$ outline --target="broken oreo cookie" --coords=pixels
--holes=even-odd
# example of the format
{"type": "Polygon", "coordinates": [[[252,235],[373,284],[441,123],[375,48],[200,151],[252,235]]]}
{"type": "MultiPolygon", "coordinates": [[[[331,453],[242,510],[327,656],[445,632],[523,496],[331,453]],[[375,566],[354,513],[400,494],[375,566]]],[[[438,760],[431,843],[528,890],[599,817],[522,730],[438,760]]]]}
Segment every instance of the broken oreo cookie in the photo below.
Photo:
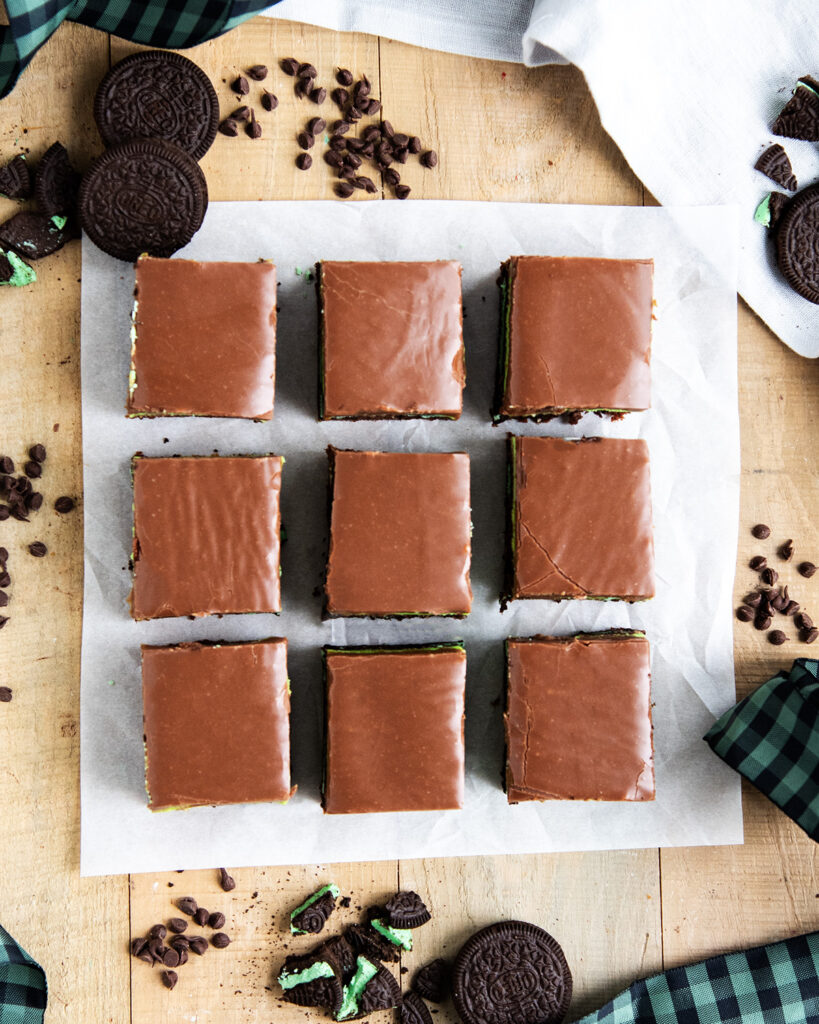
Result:
{"type": "MultiPolygon", "coordinates": [[[[36,281],[36,274],[14,251],[5,252],[0,248],[0,286],[8,285],[18,287],[26,286],[36,281]]],[[[8,518],[9,510],[7,505],[1,506],[5,511],[5,518],[8,518]]]]}
{"type": "Polygon", "coordinates": [[[754,167],[780,186],[791,191],[797,191],[797,180],[793,172],[790,161],[783,147],[779,144],[774,144],[765,150],[758,159],[754,167]]]}
{"type": "Polygon", "coordinates": [[[808,74],[799,79],[792,96],[773,124],[772,130],[775,135],[814,142],[819,141],[819,82],[808,74]]]}
{"type": "Polygon", "coordinates": [[[422,966],[415,975],[412,984],[413,990],[427,1000],[438,1003],[442,1002],[448,994],[450,985],[450,968],[444,959],[437,958],[422,966]]]}
{"type": "Polygon", "coordinates": [[[292,934],[317,934],[321,932],[328,918],[335,908],[335,904],[340,892],[337,886],[331,883],[320,888],[290,914],[290,930],[292,934]]]}
{"type": "Polygon", "coordinates": [[[39,211],[47,217],[60,216],[71,216],[75,213],[77,196],[81,175],[72,167],[66,148],[59,142],[55,142],[42,157],[36,167],[34,191],[39,211]]]}
{"type": "Polygon", "coordinates": [[[810,302],[819,304],[819,183],[804,189],[789,201],[779,219],[776,236],[778,266],[791,288],[810,302]]]}
{"type": "Polygon", "coordinates": [[[757,207],[754,213],[754,221],[772,229],[777,223],[782,212],[788,201],[789,197],[779,192],[772,192],[764,197],[757,207]]]}
{"type": "Polygon", "coordinates": [[[388,917],[388,923],[392,928],[411,929],[422,925],[430,920],[431,916],[421,897],[413,891],[399,891],[386,902],[385,907],[388,917]]]}
{"type": "Polygon", "coordinates": [[[71,231],[66,230],[66,217],[52,216],[22,210],[0,226],[0,246],[13,251],[19,255],[34,260],[49,256],[60,249],[73,237],[71,231]]]}
{"type": "Polygon", "coordinates": [[[8,163],[0,169],[0,194],[10,199],[28,199],[32,192],[32,178],[28,163],[23,155],[19,154],[8,163]]]}
{"type": "Polygon", "coordinates": [[[420,997],[414,992],[409,992],[403,996],[401,1004],[399,1008],[399,1018],[400,1024],[433,1024],[430,1012],[420,997]]]}

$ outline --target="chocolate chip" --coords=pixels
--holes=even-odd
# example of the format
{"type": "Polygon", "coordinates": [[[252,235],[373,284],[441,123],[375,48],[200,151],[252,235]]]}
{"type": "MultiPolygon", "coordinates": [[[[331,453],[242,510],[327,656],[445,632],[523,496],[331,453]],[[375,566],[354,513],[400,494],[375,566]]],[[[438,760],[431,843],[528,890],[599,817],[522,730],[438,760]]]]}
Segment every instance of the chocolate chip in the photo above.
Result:
{"type": "Polygon", "coordinates": [[[768,640],[771,644],[779,646],[785,643],[788,638],[786,634],[781,630],[775,629],[768,634],[768,640]]]}
{"type": "Polygon", "coordinates": [[[162,984],[171,991],[175,987],[178,981],[178,975],[176,971],[172,970],[163,970],[161,974],[162,984]]]}
{"type": "Polygon", "coordinates": [[[8,606],[9,602],[9,596],[2,590],[0,590],[0,608],[8,606]]]}
{"type": "Polygon", "coordinates": [[[394,151],[395,160],[401,164],[406,164],[408,160],[409,155],[409,151],[405,146],[394,151]]]}
{"type": "Polygon", "coordinates": [[[188,947],[178,949],[179,961],[179,967],[187,963],[189,958],[188,947]]]}
{"type": "Polygon", "coordinates": [[[153,967],[155,962],[154,958],[150,952],[146,949],[139,954],[138,954],[137,958],[143,962],[147,963],[153,967]]]}
{"type": "Polygon", "coordinates": [[[315,117],[310,119],[307,125],[307,130],[314,136],[318,135],[326,129],[326,121],[320,117],[315,117]]]}
{"type": "Polygon", "coordinates": [[[226,948],[230,943],[230,939],[228,935],[223,932],[218,932],[212,936],[211,941],[212,944],[215,948],[222,949],[226,948]]]}
{"type": "Polygon", "coordinates": [[[7,563],[9,556],[8,550],[4,547],[0,547],[0,565],[4,565],[7,563]]]}
{"type": "Polygon", "coordinates": [[[131,940],[130,948],[132,956],[137,957],[145,950],[147,943],[147,939],[143,937],[138,937],[131,940]]]}
{"type": "Polygon", "coordinates": [[[255,65],[248,69],[247,75],[255,81],[262,81],[268,76],[268,69],[266,65],[258,64],[260,65],[255,65]]]}
{"type": "Polygon", "coordinates": [[[37,511],[42,507],[43,501],[43,495],[38,492],[33,492],[26,496],[25,503],[27,508],[31,511],[37,511]]]}
{"type": "Polygon", "coordinates": [[[357,100],[367,98],[371,91],[371,85],[365,74],[360,81],[356,82],[353,91],[354,100],[357,104],[357,100]]]}
{"type": "Polygon", "coordinates": [[[408,144],[408,148],[409,152],[415,155],[421,153],[422,146],[420,138],[416,136],[410,136],[408,144]]]}
{"type": "Polygon", "coordinates": [[[772,619],[770,615],[764,615],[758,613],[753,624],[757,630],[763,631],[768,629],[772,623],[772,619]]]}
{"type": "Polygon", "coordinates": [[[759,555],[752,557],[749,563],[750,568],[755,571],[760,571],[767,566],[767,560],[764,556],[759,555]]]}
{"type": "Polygon", "coordinates": [[[349,138],[351,139],[345,140],[347,149],[351,152],[355,152],[359,151],[363,149],[365,144],[361,139],[353,138],[349,138]]]}
{"type": "Polygon", "coordinates": [[[361,166],[362,162],[361,157],[354,153],[348,153],[345,162],[347,166],[355,170],[357,170],[361,166]]]}
{"type": "Polygon", "coordinates": [[[788,539],[779,547],[778,552],[780,558],[786,561],[790,561],[792,559],[794,551],[793,543],[793,539],[788,539]]]}
{"type": "Polygon", "coordinates": [[[222,134],[229,137],[234,137],[238,136],[238,125],[236,121],[231,118],[227,118],[219,124],[218,131],[222,134]]]}
{"type": "Polygon", "coordinates": [[[802,577],[807,578],[811,578],[815,573],[817,568],[815,564],[809,561],[806,561],[799,564],[797,570],[802,577]]]}
{"type": "Polygon", "coordinates": [[[251,107],[244,105],[235,109],[229,116],[230,119],[237,122],[245,122],[250,118],[251,112],[251,107]]]}
{"type": "Polygon", "coordinates": [[[814,627],[809,630],[804,630],[801,637],[803,643],[810,644],[814,643],[819,635],[819,629],[814,627]]]}
{"type": "Polygon", "coordinates": [[[6,521],[10,516],[10,510],[8,506],[0,503],[0,521],[6,521]]]}
{"type": "Polygon", "coordinates": [[[165,938],[167,934],[167,930],[165,926],[161,924],[156,924],[149,930],[149,939],[157,938],[161,940],[165,938]]]}
{"type": "Polygon", "coordinates": [[[390,149],[382,145],[380,145],[376,153],[376,162],[381,169],[389,167],[393,162],[393,158],[390,149]]]}
{"type": "Polygon", "coordinates": [[[0,616],[0,629],[2,629],[7,623],[10,620],[8,616],[0,616]]]}
{"type": "Polygon", "coordinates": [[[46,450],[43,444],[36,444],[30,448],[28,454],[31,459],[39,463],[44,462],[46,458],[46,450]]]}
{"type": "Polygon", "coordinates": [[[337,71],[335,76],[336,80],[340,85],[349,87],[353,83],[354,78],[351,72],[345,68],[339,68],[337,71]]]}
{"type": "Polygon", "coordinates": [[[207,923],[209,918],[209,913],[206,908],[199,906],[193,916],[194,920],[200,927],[204,927],[207,923]]]}
{"type": "Polygon", "coordinates": [[[48,549],[44,543],[36,540],[28,545],[28,550],[31,555],[38,558],[43,557],[47,554],[48,549]]]}
{"type": "Polygon", "coordinates": [[[391,186],[395,186],[399,184],[400,180],[400,175],[398,171],[393,168],[388,168],[383,172],[383,176],[385,183],[391,186]]]}
{"type": "Polygon", "coordinates": [[[354,106],[351,106],[348,111],[346,116],[348,120],[353,121],[359,121],[363,116],[363,112],[358,108],[354,106]]]}
{"type": "Polygon", "coordinates": [[[197,902],[191,897],[183,897],[176,900],[176,905],[181,912],[191,917],[195,914],[198,907],[197,902]]]}
{"type": "Polygon", "coordinates": [[[381,104],[379,100],[371,97],[366,103],[365,113],[371,116],[378,112],[381,108],[381,104]]]}
{"type": "Polygon", "coordinates": [[[780,612],[783,612],[788,603],[788,598],[781,592],[771,600],[771,607],[780,612]]]}
{"type": "Polygon", "coordinates": [[[318,87],[310,91],[309,97],[315,104],[319,105],[323,103],[327,96],[327,90],[323,87],[318,87]]]}
{"type": "Polygon", "coordinates": [[[404,184],[400,184],[395,187],[395,195],[397,199],[402,200],[407,199],[411,192],[411,188],[404,184]]]}
{"type": "Polygon", "coordinates": [[[307,153],[300,153],[296,158],[296,166],[301,170],[308,170],[312,165],[313,161],[311,156],[307,153]]]}
{"type": "Polygon", "coordinates": [[[335,121],[334,121],[331,127],[331,131],[334,136],[340,136],[346,134],[350,129],[350,123],[340,119],[335,121]]]}
{"type": "Polygon", "coordinates": [[[225,926],[225,915],[220,912],[212,912],[208,919],[208,925],[213,929],[218,930],[225,926]]]}
{"type": "Polygon", "coordinates": [[[163,955],[163,962],[166,967],[173,968],[179,965],[180,959],[178,951],[172,948],[168,948],[163,955]]]}
{"type": "Polygon", "coordinates": [[[407,147],[409,142],[409,136],[403,133],[395,133],[392,138],[393,144],[398,147],[407,147]]]}
{"type": "Polygon", "coordinates": [[[810,616],[806,612],[802,611],[795,615],[794,620],[797,627],[801,629],[812,629],[814,624],[810,616]]]}
{"type": "Polygon", "coordinates": [[[207,951],[208,945],[207,939],[203,936],[200,935],[191,937],[189,949],[201,957],[207,951]]]}
{"type": "MultiPolygon", "coordinates": [[[[767,525],[761,523],[754,526],[751,531],[752,535],[757,539],[763,540],[769,538],[771,531],[767,525]]],[[[423,163],[423,156],[422,161],[423,163]]]]}
{"type": "Polygon", "coordinates": [[[225,868],[221,867],[218,869],[219,879],[219,884],[224,892],[228,892],[233,891],[236,887],[236,883],[232,876],[227,872],[225,868]]]}
{"type": "Polygon", "coordinates": [[[337,183],[334,187],[334,193],[340,198],[349,198],[353,193],[354,189],[352,185],[345,181],[337,183]]]}
{"type": "Polygon", "coordinates": [[[394,128],[388,120],[382,120],[381,124],[381,128],[382,134],[390,138],[394,136],[395,134],[394,128]]]}
{"type": "Polygon", "coordinates": [[[42,468],[41,464],[33,460],[26,462],[23,468],[27,477],[31,479],[36,479],[42,476],[42,468]]]}
{"type": "Polygon", "coordinates": [[[147,945],[147,949],[151,954],[155,962],[162,962],[162,959],[167,948],[163,943],[161,939],[157,937],[153,937],[148,940],[147,945]]]}
{"type": "Polygon", "coordinates": [[[287,76],[295,76],[299,67],[299,63],[293,56],[288,58],[285,58],[280,61],[280,68],[287,76]]]}
{"type": "Polygon", "coordinates": [[[771,567],[767,567],[761,572],[760,577],[762,582],[771,587],[779,579],[778,573],[771,567]]]}
{"type": "Polygon", "coordinates": [[[378,192],[378,188],[373,180],[367,176],[358,176],[355,180],[359,185],[359,187],[363,187],[368,194],[374,194],[378,192]]]}
{"type": "Polygon", "coordinates": [[[334,148],[331,148],[325,152],[323,158],[328,165],[336,168],[341,166],[343,162],[343,158],[339,152],[334,148]]]}
{"type": "Polygon", "coordinates": [[[786,606],[783,610],[783,614],[787,616],[792,616],[796,614],[800,609],[799,603],[794,600],[790,600],[786,606]]]}
{"type": "Polygon", "coordinates": [[[754,617],[754,610],[746,605],[744,605],[736,610],[736,617],[739,621],[746,622],[750,622],[754,617]]]}
{"type": "Polygon", "coordinates": [[[0,456],[0,472],[6,474],[10,474],[14,473],[15,467],[14,461],[8,456],[0,456]]]}
{"type": "Polygon", "coordinates": [[[171,918],[168,922],[167,926],[169,931],[176,934],[180,934],[186,931],[188,926],[188,922],[181,918],[171,918]]]}
{"type": "Polygon", "coordinates": [[[294,92],[298,99],[302,99],[309,95],[312,88],[312,80],[309,78],[298,78],[294,87],[294,92]]]}
{"type": "Polygon", "coordinates": [[[314,136],[309,131],[300,131],[297,136],[297,143],[303,150],[307,150],[313,147],[315,140],[314,136]]]}
{"type": "Polygon", "coordinates": [[[349,92],[343,88],[336,88],[331,91],[330,96],[331,99],[339,108],[343,108],[349,100],[349,92]]]}
{"type": "Polygon", "coordinates": [[[256,119],[255,112],[251,110],[250,122],[245,127],[245,131],[248,136],[253,139],[259,139],[262,135],[262,128],[256,119]]]}
{"type": "Polygon", "coordinates": [[[10,585],[11,581],[10,575],[5,569],[0,572],[0,588],[6,588],[10,585]]]}
{"type": "Polygon", "coordinates": [[[312,79],[317,77],[317,68],[308,62],[304,62],[299,65],[297,73],[299,78],[305,78],[312,79]]]}
{"type": "Polygon", "coordinates": [[[261,99],[262,106],[266,111],[271,112],[277,108],[279,102],[277,96],[271,92],[264,90],[261,99]]]}
{"type": "Polygon", "coordinates": [[[238,94],[243,95],[247,95],[251,89],[248,80],[244,76],[240,75],[234,81],[231,85],[232,90],[238,94]]]}
{"type": "Polygon", "coordinates": [[[178,951],[178,952],[183,949],[187,950],[190,946],[190,942],[187,936],[177,934],[170,941],[170,945],[178,951]]]}
{"type": "Polygon", "coordinates": [[[438,157],[436,151],[430,150],[423,153],[420,157],[420,163],[425,167],[429,169],[436,167],[438,163],[438,157]]]}
{"type": "Polygon", "coordinates": [[[58,513],[63,514],[71,512],[75,507],[75,503],[74,499],[68,496],[61,496],[55,501],[54,508],[58,513]]]}

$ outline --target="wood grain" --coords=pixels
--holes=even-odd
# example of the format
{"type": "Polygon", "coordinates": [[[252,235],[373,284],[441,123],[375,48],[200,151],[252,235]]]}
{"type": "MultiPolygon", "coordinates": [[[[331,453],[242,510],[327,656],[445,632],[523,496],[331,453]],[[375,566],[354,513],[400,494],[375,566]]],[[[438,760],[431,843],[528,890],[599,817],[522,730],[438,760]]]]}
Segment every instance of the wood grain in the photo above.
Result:
{"type": "MultiPolygon", "coordinates": [[[[167,1019],[238,1022],[319,1021],[322,1014],[282,1005],[272,978],[285,954],[308,947],[311,940],[288,936],[288,911],[320,883],[334,879],[354,902],[330,920],[329,933],[401,884],[426,896],[435,914],[403,961],[405,986],[419,964],[436,955],[452,956],[470,930],[502,916],[518,916],[541,923],[563,943],[575,976],[574,1018],[600,1004],[636,977],[712,953],[819,926],[819,863],[815,846],[750,787],[745,794],[746,844],[740,847],[415,861],[399,863],[247,869],[234,872],[238,888],[224,895],[212,871],[79,880],[78,699],[82,550],[80,513],[61,518],[44,511],[32,524],[2,524],[0,538],[12,553],[12,620],[0,635],[0,671],[16,695],[0,712],[0,886],[3,923],[48,969],[52,1024],[104,1019],[145,1024],[167,1019]],[[226,915],[232,946],[191,959],[173,993],[162,988],[157,971],[126,957],[127,939],[174,914],[172,898],[188,894],[226,915]],[[52,553],[41,562],[28,557],[23,546],[35,538],[45,540],[52,553]]],[[[395,129],[417,134],[441,156],[435,172],[411,162],[400,170],[415,197],[630,204],[651,201],[602,127],[580,71],[565,66],[534,70],[426,51],[395,42],[257,18],[225,37],[188,52],[214,79],[224,117],[237,105],[228,84],[243,67],[266,62],[279,108],[259,115],[263,139],[219,137],[203,162],[212,199],[330,198],[334,178],[320,159],[308,173],[294,170],[296,132],[311,115],[336,116],[329,100],[320,108],[292,96],[292,82],[275,65],[284,55],[312,61],[327,87],[337,65],[368,73],[395,129]]],[[[760,519],[819,562],[819,482],[811,461],[816,447],[819,367],[791,353],[740,303],[739,376],[742,441],[742,512],[738,536],[737,599],[753,581],[746,560],[759,549],[747,529],[760,519]]],[[[76,243],[42,264],[36,288],[0,294],[0,449],[19,459],[33,440],[48,444],[46,497],[80,492],[79,347],[79,253],[76,243]]],[[[90,114],[94,86],[110,63],[138,47],[66,24],[38,56],[13,95],[0,104],[1,156],[28,147],[34,157],[60,136],[82,167],[101,148],[90,114]]],[[[737,688],[745,694],[798,652],[796,643],[775,650],[751,627],[735,624],[737,688]]],[[[818,576],[791,588],[819,613],[818,576]]],[[[0,199],[0,218],[10,214],[13,205],[0,199]]],[[[436,1019],[454,1021],[450,1005],[436,1019]]]]}

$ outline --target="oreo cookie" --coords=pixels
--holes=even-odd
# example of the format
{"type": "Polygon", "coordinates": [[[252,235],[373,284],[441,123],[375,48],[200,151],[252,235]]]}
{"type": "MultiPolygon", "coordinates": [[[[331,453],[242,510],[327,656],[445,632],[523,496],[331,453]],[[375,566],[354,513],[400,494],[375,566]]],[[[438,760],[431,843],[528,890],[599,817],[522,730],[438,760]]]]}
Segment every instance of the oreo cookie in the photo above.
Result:
{"type": "Polygon", "coordinates": [[[339,895],[339,888],[332,883],[321,887],[290,913],[290,930],[292,934],[317,934],[322,931],[328,918],[335,908],[336,900],[339,895]]]}
{"type": "Polygon", "coordinates": [[[465,1024],[560,1024],[568,1011],[572,993],[572,977],[561,947],[551,935],[533,924],[517,921],[505,921],[488,926],[470,937],[458,953],[453,970],[453,998],[456,1010],[465,1024]]]}
{"type": "Polygon", "coordinates": [[[757,207],[754,214],[754,220],[764,226],[771,228],[775,227],[781,214],[789,199],[789,197],[779,192],[773,192],[764,197],[757,207]]]}
{"type": "Polygon", "coordinates": [[[791,191],[796,191],[798,184],[786,152],[780,144],[774,144],[764,151],[755,163],[754,167],[780,186],[791,191]]]}
{"type": "Polygon", "coordinates": [[[819,183],[805,188],[789,201],[780,216],[776,231],[777,259],[778,266],[791,288],[810,302],[819,304],[819,183]]]}
{"type": "Polygon", "coordinates": [[[450,968],[444,959],[437,958],[422,966],[415,974],[412,984],[412,989],[425,999],[438,1003],[442,1002],[448,994],[450,985],[450,968]]]}
{"type": "Polygon", "coordinates": [[[336,1020],[340,1021],[357,1020],[379,1010],[393,1008],[401,1004],[401,990],[396,980],[388,970],[376,962],[364,956],[358,956],[356,964],[356,971],[350,982],[345,986],[342,1004],[336,1015],[336,1020]]]}
{"type": "Polygon", "coordinates": [[[30,168],[24,156],[18,154],[8,163],[0,169],[0,194],[10,199],[21,200],[29,198],[32,193],[32,178],[30,168]]]}
{"type": "Polygon", "coordinates": [[[66,217],[50,217],[40,213],[21,211],[0,226],[0,246],[13,251],[28,259],[36,260],[48,256],[62,248],[72,238],[72,232],[67,228],[66,217]]]}
{"type": "Polygon", "coordinates": [[[36,281],[36,273],[15,253],[11,251],[7,253],[0,249],[0,286],[9,285],[7,286],[23,287],[36,281]]]}
{"type": "Polygon", "coordinates": [[[42,157],[36,167],[34,191],[39,211],[48,217],[57,216],[73,216],[76,208],[77,194],[81,178],[80,174],[72,167],[66,148],[59,142],[55,142],[42,157]]]}
{"type": "Polygon", "coordinates": [[[819,141],[819,81],[807,75],[799,79],[792,96],[777,118],[772,127],[772,131],[775,135],[810,141],[819,141]]]}
{"type": "Polygon", "coordinates": [[[342,979],[345,983],[350,980],[355,970],[356,962],[356,955],[351,945],[342,934],[328,939],[315,951],[318,956],[332,957],[338,964],[342,975],[342,979]]]}
{"type": "Polygon", "coordinates": [[[287,957],[277,979],[283,991],[283,1000],[301,1006],[323,1006],[336,1013],[342,1005],[343,989],[340,967],[334,957],[325,950],[320,948],[313,953],[301,956],[293,955],[287,957]]]}
{"type": "Polygon", "coordinates": [[[401,947],[395,944],[368,925],[352,925],[346,930],[345,937],[356,952],[377,961],[388,962],[397,962],[400,958],[401,947]]]}
{"type": "Polygon", "coordinates": [[[115,145],[96,159],[82,179],[78,200],[80,223],[90,238],[99,248],[118,259],[133,262],[143,253],[158,257],[169,257],[189,242],[201,225],[207,206],[207,187],[204,175],[195,160],[175,144],[159,139],[140,139],[115,145]]]}
{"type": "Polygon", "coordinates": [[[400,1024],[433,1024],[430,1012],[420,997],[414,992],[409,992],[403,996],[401,1004],[399,1008],[399,1018],[400,1024]]]}
{"type": "Polygon", "coordinates": [[[165,51],[147,51],[130,55],[117,63],[101,80],[94,101],[94,117],[103,140],[109,146],[139,138],[159,138],[177,145],[196,160],[201,159],[215,140],[219,121],[218,100],[210,79],[194,62],[179,54],[165,51]]]}
{"type": "Polygon", "coordinates": [[[386,902],[385,907],[388,917],[388,924],[394,928],[409,929],[421,926],[429,921],[431,916],[421,897],[413,891],[399,891],[386,902]]]}

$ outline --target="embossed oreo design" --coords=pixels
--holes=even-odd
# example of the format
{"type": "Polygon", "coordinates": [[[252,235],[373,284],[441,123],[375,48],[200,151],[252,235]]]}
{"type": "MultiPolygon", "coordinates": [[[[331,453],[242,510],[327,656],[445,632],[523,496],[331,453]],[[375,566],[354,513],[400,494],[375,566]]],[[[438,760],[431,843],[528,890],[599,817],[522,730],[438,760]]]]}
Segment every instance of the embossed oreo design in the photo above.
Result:
{"type": "Polygon", "coordinates": [[[465,1024],[559,1024],[568,1011],[572,992],[572,978],[562,950],[556,940],[541,928],[526,922],[508,921],[491,925],[472,936],[463,946],[456,959],[453,975],[453,997],[456,1008],[465,1024]]]}
{"type": "Polygon", "coordinates": [[[420,896],[412,891],[400,891],[391,897],[385,905],[390,926],[398,928],[415,928],[429,921],[431,916],[420,896]]]}
{"type": "Polygon", "coordinates": [[[94,162],[83,179],[79,195],[79,213],[82,226],[93,242],[110,255],[132,262],[142,253],[168,258],[190,240],[201,225],[207,206],[207,188],[204,176],[195,160],[177,146],[158,139],[143,139],[119,144],[108,150],[94,162]]]}
{"type": "Polygon", "coordinates": [[[819,304],[819,184],[803,189],[787,204],[778,221],[776,236],[778,265],[789,285],[799,294],[811,302],[819,304]]]}
{"type": "Polygon", "coordinates": [[[108,146],[137,138],[158,138],[175,143],[196,159],[201,159],[213,143],[218,127],[218,101],[210,79],[195,63],[179,54],[162,51],[150,51],[131,55],[118,63],[103,77],[95,96],[94,117],[103,140],[108,146]]]}

